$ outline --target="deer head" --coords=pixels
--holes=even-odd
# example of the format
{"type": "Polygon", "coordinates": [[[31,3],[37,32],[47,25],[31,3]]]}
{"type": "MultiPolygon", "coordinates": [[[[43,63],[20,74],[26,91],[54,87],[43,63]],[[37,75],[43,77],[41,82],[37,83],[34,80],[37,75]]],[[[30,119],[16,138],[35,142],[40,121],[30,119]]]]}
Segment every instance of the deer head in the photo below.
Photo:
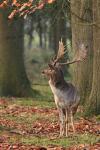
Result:
{"type": "Polygon", "coordinates": [[[83,45],[85,44],[80,44],[79,47],[79,49],[75,55],[75,57],[70,61],[66,60],[68,61],[61,63],[60,61],[64,56],[64,54],[68,51],[65,51],[65,48],[63,44],[62,40],[62,38],[60,42],[59,40],[59,47],[57,57],[56,55],[48,65],[48,68],[43,71],[42,73],[49,77],[54,76],[52,77],[57,76],[61,77],[62,75],[61,66],[66,65],[72,64],[74,63],[81,62],[85,60],[87,55],[87,46],[83,45]]]}
{"type": "Polygon", "coordinates": [[[52,59],[48,65],[48,68],[42,71],[42,73],[49,77],[54,76],[52,77],[57,76],[59,76],[57,75],[62,74],[61,69],[61,67],[59,63],[59,60],[64,56],[65,52],[64,50],[65,50],[64,46],[62,42],[62,41],[63,40],[59,41],[59,48],[57,56],[56,56],[52,59]]]}

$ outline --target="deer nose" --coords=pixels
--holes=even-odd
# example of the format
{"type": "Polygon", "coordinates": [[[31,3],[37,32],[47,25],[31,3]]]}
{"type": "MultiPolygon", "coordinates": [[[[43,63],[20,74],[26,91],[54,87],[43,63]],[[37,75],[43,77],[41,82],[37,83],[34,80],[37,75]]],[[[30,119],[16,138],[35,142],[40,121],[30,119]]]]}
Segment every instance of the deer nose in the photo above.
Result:
{"type": "Polygon", "coordinates": [[[44,71],[40,72],[43,74],[44,74],[44,71]]]}

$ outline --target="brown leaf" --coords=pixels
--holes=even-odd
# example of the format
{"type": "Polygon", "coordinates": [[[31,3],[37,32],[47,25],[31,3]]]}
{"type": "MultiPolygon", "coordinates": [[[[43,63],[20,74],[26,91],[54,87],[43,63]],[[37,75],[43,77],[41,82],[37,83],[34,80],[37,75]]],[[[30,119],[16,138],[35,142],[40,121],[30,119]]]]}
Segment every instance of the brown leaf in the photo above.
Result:
{"type": "Polygon", "coordinates": [[[55,1],[57,0],[47,0],[47,3],[50,4],[54,2],[55,1]]]}
{"type": "Polygon", "coordinates": [[[12,19],[18,11],[19,10],[13,10],[12,13],[7,17],[10,19],[12,19]]]}
{"type": "Polygon", "coordinates": [[[3,7],[7,6],[7,1],[5,0],[0,4],[0,8],[5,8],[3,7]]]}

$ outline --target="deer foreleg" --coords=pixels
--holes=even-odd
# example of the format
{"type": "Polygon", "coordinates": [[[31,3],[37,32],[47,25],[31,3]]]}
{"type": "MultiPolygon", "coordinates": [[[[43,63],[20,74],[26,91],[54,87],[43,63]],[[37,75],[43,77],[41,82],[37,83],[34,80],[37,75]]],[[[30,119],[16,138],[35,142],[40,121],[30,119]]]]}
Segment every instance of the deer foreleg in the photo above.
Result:
{"type": "Polygon", "coordinates": [[[59,110],[59,114],[60,124],[60,136],[61,138],[64,134],[65,127],[64,116],[63,112],[60,108],[59,110]]]}

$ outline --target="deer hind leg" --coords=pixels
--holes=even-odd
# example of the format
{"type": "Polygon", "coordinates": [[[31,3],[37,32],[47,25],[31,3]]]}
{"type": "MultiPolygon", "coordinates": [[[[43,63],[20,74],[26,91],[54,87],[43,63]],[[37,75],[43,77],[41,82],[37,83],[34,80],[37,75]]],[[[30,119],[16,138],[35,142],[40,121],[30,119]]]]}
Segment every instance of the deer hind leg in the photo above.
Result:
{"type": "Polygon", "coordinates": [[[64,134],[65,128],[64,116],[65,117],[62,109],[59,109],[59,113],[60,125],[60,136],[61,138],[64,134]]]}
{"type": "Polygon", "coordinates": [[[71,124],[73,131],[73,133],[75,133],[74,120],[72,109],[70,113],[71,124]]]}
{"type": "Polygon", "coordinates": [[[73,131],[73,133],[75,133],[74,120],[74,116],[77,110],[78,104],[79,104],[78,102],[76,106],[75,104],[75,106],[71,108],[70,114],[71,124],[73,131]]]}
{"type": "Polygon", "coordinates": [[[66,137],[68,137],[68,133],[69,123],[69,113],[67,109],[66,111],[66,119],[65,117],[66,121],[66,137]]]}

